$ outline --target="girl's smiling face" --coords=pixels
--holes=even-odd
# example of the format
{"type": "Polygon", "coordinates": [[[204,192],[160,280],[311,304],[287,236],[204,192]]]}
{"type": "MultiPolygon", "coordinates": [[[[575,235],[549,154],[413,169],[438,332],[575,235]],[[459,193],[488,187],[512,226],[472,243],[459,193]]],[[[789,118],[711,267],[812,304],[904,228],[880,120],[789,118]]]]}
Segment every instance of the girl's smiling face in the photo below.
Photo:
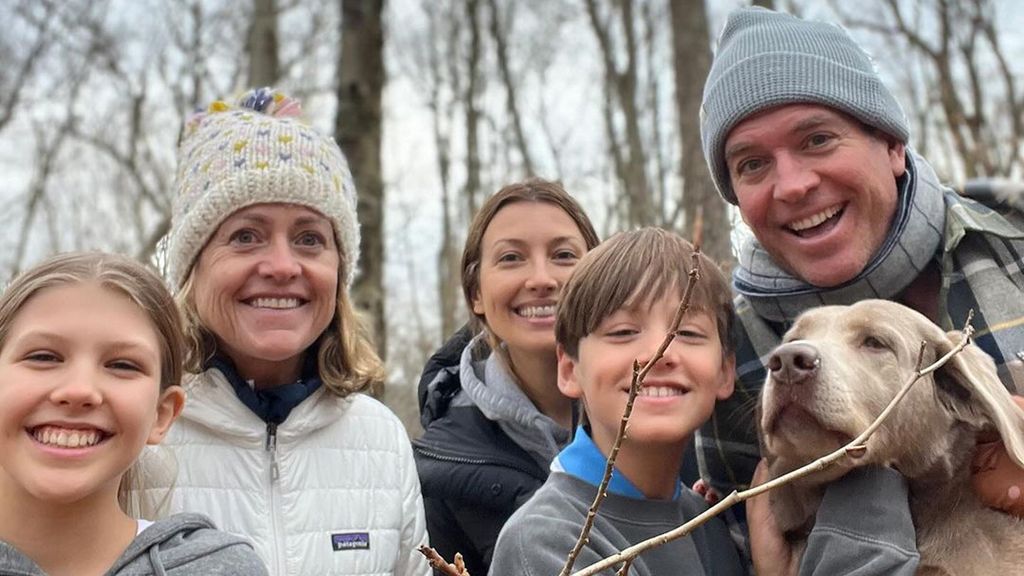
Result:
{"type": "Polygon", "coordinates": [[[122,476],[146,445],[159,443],[183,404],[184,392],[176,385],[160,391],[161,367],[160,339],[150,318],[126,295],[92,280],[42,289],[31,297],[15,314],[0,352],[0,480],[0,493],[55,504],[71,504],[90,497],[114,499],[122,476]]]}

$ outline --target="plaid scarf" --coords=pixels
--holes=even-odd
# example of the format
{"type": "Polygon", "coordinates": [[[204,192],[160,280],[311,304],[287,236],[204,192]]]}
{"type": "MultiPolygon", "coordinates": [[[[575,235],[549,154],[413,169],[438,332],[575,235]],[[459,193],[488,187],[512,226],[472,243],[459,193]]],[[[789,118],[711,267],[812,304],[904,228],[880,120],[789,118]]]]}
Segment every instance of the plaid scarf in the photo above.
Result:
{"type": "MultiPolygon", "coordinates": [[[[995,359],[1001,379],[1011,392],[1024,392],[1024,274],[1020,268],[1024,259],[1024,214],[1009,208],[1001,213],[940,186],[933,171],[921,157],[908,154],[908,177],[900,180],[901,206],[891,239],[885,243],[884,256],[875,260],[864,274],[845,286],[832,290],[799,289],[790,279],[766,287],[749,269],[736,272],[737,295],[736,304],[740,327],[737,351],[737,378],[735,394],[717,404],[714,415],[696,435],[697,453],[702,476],[723,494],[748,484],[760,456],[754,412],[766,374],[763,362],[796,316],[805,309],[822,304],[849,304],[863,298],[896,296],[917,274],[909,274],[935,256],[941,271],[938,324],[948,331],[961,328],[969,310],[974,309],[975,342],[995,359]],[[937,226],[943,222],[941,239],[927,255],[899,237],[919,230],[918,214],[937,226]],[[889,277],[889,258],[902,260],[902,279],[889,277]],[[930,215],[930,205],[938,198],[945,215],[930,215]]],[[[761,255],[755,254],[740,263],[757,263],[758,277],[767,276],[761,255]]]]}

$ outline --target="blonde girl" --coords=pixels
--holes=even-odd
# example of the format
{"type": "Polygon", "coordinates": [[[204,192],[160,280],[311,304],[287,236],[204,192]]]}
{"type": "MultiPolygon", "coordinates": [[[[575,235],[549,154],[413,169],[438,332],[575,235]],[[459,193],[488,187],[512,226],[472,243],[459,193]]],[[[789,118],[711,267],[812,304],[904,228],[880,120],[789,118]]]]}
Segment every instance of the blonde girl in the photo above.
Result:
{"type": "Polygon", "coordinates": [[[97,253],[76,253],[54,256],[16,278],[0,299],[0,453],[0,573],[21,575],[234,574],[266,574],[252,548],[241,540],[215,530],[209,520],[197,514],[178,515],[153,523],[130,516],[123,505],[129,470],[145,446],[159,443],[183,407],[184,394],[179,385],[183,352],[180,322],[169,293],[155,274],[124,257],[97,253]]]}

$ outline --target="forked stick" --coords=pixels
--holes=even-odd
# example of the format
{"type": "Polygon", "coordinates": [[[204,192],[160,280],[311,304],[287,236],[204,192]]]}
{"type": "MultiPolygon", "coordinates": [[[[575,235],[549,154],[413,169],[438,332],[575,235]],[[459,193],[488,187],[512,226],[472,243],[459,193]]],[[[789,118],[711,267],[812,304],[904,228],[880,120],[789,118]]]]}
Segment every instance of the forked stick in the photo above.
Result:
{"type": "Polygon", "coordinates": [[[572,574],[572,576],[591,576],[605,569],[633,559],[645,551],[689,534],[707,521],[733,505],[818,471],[823,470],[846,456],[859,457],[866,451],[865,443],[890,414],[918,380],[940,368],[954,356],[966,347],[974,330],[970,323],[973,317],[973,311],[969,312],[959,343],[947,353],[925,368],[921,368],[925,347],[923,341],[919,354],[916,370],[886,407],[867,429],[846,445],[804,466],[772,480],[742,492],[734,491],[703,513],[677,528],[634,545],[572,574]]]}
{"type": "Polygon", "coordinates": [[[426,557],[430,566],[434,569],[439,571],[443,574],[449,576],[471,576],[469,572],[465,567],[463,559],[460,553],[455,553],[454,563],[449,563],[433,548],[422,544],[417,550],[426,557]]]}

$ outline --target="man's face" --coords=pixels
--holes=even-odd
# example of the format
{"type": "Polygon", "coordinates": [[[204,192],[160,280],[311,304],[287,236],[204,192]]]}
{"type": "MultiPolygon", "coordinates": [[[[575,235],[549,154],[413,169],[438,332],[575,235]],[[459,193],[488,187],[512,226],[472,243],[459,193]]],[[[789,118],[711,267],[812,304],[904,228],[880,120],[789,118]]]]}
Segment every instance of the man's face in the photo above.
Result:
{"type": "Polygon", "coordinates": [[[879,133],[873,133],[851,117],[827,107],[810,104],[794,104],[773,109],[746,119],[733,128],[725,142],[725,156],[732,186],[736,194],[741,215],[759,241],[777,263],[793,275],[815,286],[834,287],[853,279],[866,267],[885,239],[897,206],[897,178],[905,172],[905,146],[879,133]]]}

